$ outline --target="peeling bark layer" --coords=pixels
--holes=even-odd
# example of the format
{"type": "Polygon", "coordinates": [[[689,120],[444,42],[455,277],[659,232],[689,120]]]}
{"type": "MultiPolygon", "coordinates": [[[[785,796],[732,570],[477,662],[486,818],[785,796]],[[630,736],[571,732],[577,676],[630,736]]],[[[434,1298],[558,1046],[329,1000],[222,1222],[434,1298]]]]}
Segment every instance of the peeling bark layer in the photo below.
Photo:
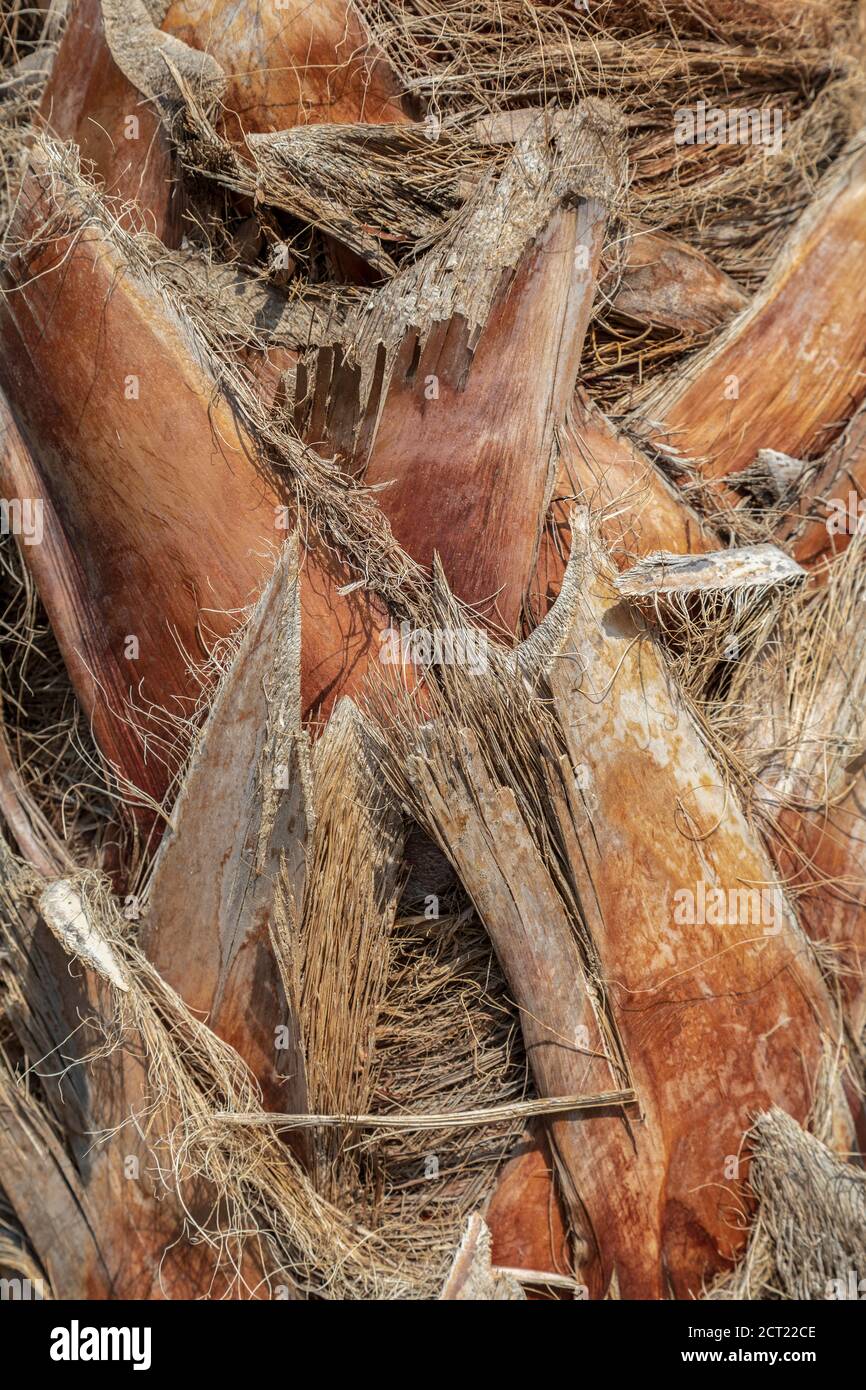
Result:
{"type": "Polygon", "coordinates": [[[618,123],[610,106],[588,102],[576,110],[551,143],[538,120],[520,140],[499,178],[488,182],[455,225],[417,265],[397,276],[359,311],[342,347],[319,355],[299,423],[310,442],[332,451],[379,492],[379,502],[404,550],[427,566],[437,553],[454,593],[512,632],[516,628],[540,537],[540,520],[553,484],[554,446],[573,388],[592,303],[608,208],[621,176],[618,123]]]}
{"type": "MultiPolygon", "coordinates": [[[[110,988],[90,971],[70,970],[70,962],[33,910],[21,912],[8,852],[4,852],[0,879],[5,943],[19,984],[12,990],[8,1018],[20,1043],[40,1074],[41,1105],[26,1104],[24,1088],[12,1084],[6,1071],[0,1079],[0,1163],[5,1191],[27,1220],[27,1235],[57,1299],[152,1299],[226,1296],[232,1286],[212,1247],[187,1241],[184,1210],[161,1173],[168,1156],[161,1143],[174,1121],[164,1107],[152,1112],[141,1059],[143,1040],[127,1031],[126,1045],[103,1056],[88,1056],[114,1028],[115,1002],[110,988]]],[[[206,1222],[215,1194],[189,1186],[183,1196],[189,1215],[206,1222]]],[[[249,1263],[242,1271],[252,1289],[262,1274],[249,1263]]]]}
{"type": "Polygon", "coordinates": [[[559,592],[571,546],[570,520],[575,501],[598,512],[601,533],[619,566],[628,564],[631,558],[658,550],[700,554],[720,544],[708,527],[677,492],[675,488],[629,438],[616,429],[579,386],[570,405],[566,423],[559,436],[559,450],[555,486],[534,578],[533,593],[535,611],[542,615],[559,592]]]}
{"type": "Polygon", "coordinates": [[[612,272],[601,280],[601,291],[610,295],[610,306],[613,311],[646,323],[673,328],[685,334],[701,334],[719,328],[747,307],[750,298],[730,276],[721,271],[705,256],[675,237],[662,233],[642,232],[628,237],[620,252],[623,262],[618,274],[612,272]]]}
{"type": "Polygon", "coordinates": [[[215,58],[228,76],[223,120],[227,138],[239,143],[246,134],[288,129],[303,124],[405,121],[397,80],[381,55],[370,44],[354,7],[345,0],[287,0],[279,6],[254,0],[230,0],[216,4],[211,0],[172,0],[160,27],[167,33],[215,58]]]}
{"type": "MultiPolygon", "coordinates": [[[[595,576],[587,574],[571,633],[550,676],[554,700],[582,786],[574,802],[583,860],[576,863],[582,903],[594,905],[590,925],[638,1094],[643,1120],[631,1128],[636,1154],[617,1184],[598,1180],[606,1168],[601,1156],[621,1121],[590,1118],[583,1123],[583,1169],[572,1172],[597,1236],[602,1269],[615,1270],[623,1296],[663,1296],[667,1278],[680,1298],[699,1291],[703,1277],[737,1252],[742,1237],[729,1223],[737,1187],[725,1175],[725,1155],[736,1154],[754,1111],[774,1103],[801,1119],[807,1115],[824,1043],[832,1043],[838,1025],[808,944],[781,893],[771,891],[776,880],[769,861],[722,781],[665,672],[657,652],[607,588],[612,574],[596,551],[595,576]],[[717,921],[700,909],[700,885],[721,891],[726,905],[717,921]]],[[[845,1102],[837,1096],[837,1143],[850,1139],[845,1102]]]]}
{"type": "Polygon", "coordinates": [[[860,501],[866,496],[866,411],[861,407],[840,437],[825,454],[793,510],[782,522],[777,533],[781,544],[786,542],[799,562],[811,566],[846,549],[854,535],[863,529],[862,519],[866,512],[860,501]]]}
{"type": "Polygon", "coordinates": [[[288,545],[252,617],[201,734],[156,865],[141,937],[142,948],[167,982],[245,1059],[262,1087],[266,1105],[301,1114],[307,1109],[303,1052],[299,1041],[295,999],[286,999],[271,943],[280,866],[298,904],[302,901],[309,820],[308,779],[303,770],[306,747],[300,727],[300,588],[296,545],[288,545]]]}
{"type": "MultiPolygon", "coordinates": [[[[596,549],[579,593],[572,627],[550,672],[554,706],[567,738],[572,870],[635,1086],[640,1117],[586,1115],[570,1127],[559,1121],[550,1129],[573,1223],[592,1237],[579,1255],[578,1275],[598,1297],[613,1279],[626,1297],[696,1296],[706,1278],[737,1256],[743,1236],[732,1219],[745,1166],[731,1178],[730,1155],[737,1155],[754,1111],[772,1103],[805,1120],[825,1047],[834,1045],[840,1026],[808,941],[795,920],[765,852],[702,743],[653,645],[615,594],[612,570],[596,549]],[[574,1214],[581,1206],[587,1214],[582,1228],[574,1214]]],[[[850,1115],[840,1089],[835,1096],[836,1142],[843,1151],[851,1142],[850,1115]]],[[[506,1217],[499,1248],[515,1237],[506,1217]]],[[[494,941],[502,924],[490,924],[494,941]]]]}
{"type": "Polygon", "coordinates": [[[741,315],[672,382],[664,384],[643,403],[635,420],[655,440],[662,439],[699,465],[702,475],[728,503],[736,496],[721,480],[749,466],[760,448],[771,448],[798,458],[816,457],[826,449],[862,399],[866,386],[866,308],[859,296],[852,296],[851,267],[866,254],[866,157],[856,140],[850,152],[837,161],[817,198],[798,223],[763,288],[741,315]]]}
{"type": "Polygon", "coordinates": [[[758,654],[749,671],[749,682],[764,686],[763,716],[755,712],[742,729],[739,744],[755,768],[754,802],[774,821],[771,840],[774,856],[797,898],[799,918],[812,940],[822,948],[828,966],[834,973],[848,1030],[856,1046],[866,1026],[866,777],[864,773],[864,650],[860,610],[864,590],[852,560],[862,564],[862,553],[843,558],[826,586],[812,595],[797,624],[781,627],[773,647],[758,654]],[[803,662],[798,645],[802,644],[811,658],[803,662]]]}
{"type": "MultiPolygon", "coordinates": [[[[43,497],[46,542],[24,550],[100,748],[125,779],[159,800],[169,773],[156,748],[148,758],[141,732],[174,741],[159,710],[182,719],[191,712],[200,689],[188,666],[203,662],[215,637],[230,632],[242,607],[254,601],[272,566],[271,556],[285,533],[278,528],[282,500],[273,483],[257,467],[254,448],[215,389],[189,331],[154,290],[130,272],[115,247],[93,227],[40,243],[45,218],[56,212],[50,173],[36,170],[22,195],[18,232],[37,239],[9,270],[14,277],[0,314],[3,386],[16,426],[8,435],[3,480],[9,497],[43,497]]],[[[302,601],[308,640],[303,659],[302,697],[305,711],[327,710],[341,690],[351,690],[362,676],[373,634],[388,622],[357,595],[342,597],[336,592],[347,576],[307,555],[303,564],[302,601]]]]}
{"type": "Polygon", "coordinates": [[[75,0],[40,106],[40,117],[50,135],[78,144],[83,162],[91,162],[108,195],[136,204],[150,230],[169,246],[180,245],[183,202],[181,191],[174,177],[174,161],[169,140],[153,105],[144,98],[117,66],[106,43],[100,0],[75,0]]]}

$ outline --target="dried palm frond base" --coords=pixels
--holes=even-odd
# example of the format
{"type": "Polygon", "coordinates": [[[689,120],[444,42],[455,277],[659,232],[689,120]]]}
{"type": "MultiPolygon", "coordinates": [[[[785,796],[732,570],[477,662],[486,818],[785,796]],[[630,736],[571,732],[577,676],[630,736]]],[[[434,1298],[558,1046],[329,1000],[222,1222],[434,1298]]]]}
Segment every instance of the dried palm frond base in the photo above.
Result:
{"type": "Polygon", "coordinates": [[[785,1112],[773,1110],[759,1116],[747,1140],[751,1155],[750,1183],[757,1205],[746,1255],[740,1267],[707,1291],[709,1299],[777,1298],[792,1299],[834,1299],[860,1298],[859,1272],[866,1258],[866,1177],[834,1157],[816,1136],[804,1131],[785,1112]]]}
{"type": "Polygon", "coordinates": [[[866,1276],[866,1201],[863,1177],[866,871],[863,429],[866,395],[861,265],[866,244],[866,76],[859,4],[652,0],[581,5],[569,0],[171,0],[0,0],[0,1270],[50,1298],[494,1300],[843,1297],[866,1276]],[[732,139],[682,138],[697,112],[722,114],[732,139]]]}

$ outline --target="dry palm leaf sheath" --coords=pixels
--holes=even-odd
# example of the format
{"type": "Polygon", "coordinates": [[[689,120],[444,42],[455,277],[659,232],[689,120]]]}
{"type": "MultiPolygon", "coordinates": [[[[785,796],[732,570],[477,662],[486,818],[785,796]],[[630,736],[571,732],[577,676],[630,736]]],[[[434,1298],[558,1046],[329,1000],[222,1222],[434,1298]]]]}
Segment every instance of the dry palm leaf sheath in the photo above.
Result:
{"type": "Polygon", "coordinates": [[[0,1276],[58,1299],[824,1299],[866,1275],[866,1076],[866,296],[866,74],[858,5],[817,1],[573,3],[569,0],[172,0],[2,0],[0,119],[4,177],[0,277],[0,1276]]]}

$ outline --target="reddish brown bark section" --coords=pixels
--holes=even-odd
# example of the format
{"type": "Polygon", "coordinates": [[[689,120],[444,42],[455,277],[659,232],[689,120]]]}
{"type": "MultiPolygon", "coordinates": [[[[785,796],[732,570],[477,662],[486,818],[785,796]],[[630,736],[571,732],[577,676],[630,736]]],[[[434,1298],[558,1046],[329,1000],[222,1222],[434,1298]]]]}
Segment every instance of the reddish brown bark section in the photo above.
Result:
{"type": "Polygon", "coordinates": [[[657,550],[678,553],[699,553],[718,547],[718,540],[650,460],[623,434],[618,431],[579,386],[570,405],[567,422],[561,433],[555,486],[532,586],[533,613],[538,620],[559,592],[571,546],[570,514],[575,503],[588,506],[599,515],[601,532],[617,564],[626,567],[633,559],[657,550]]]}
{"type": "MultiPolygon", "coordinates": [[[[13,267],[16,289],[4,299],[0,314],[1,380],[18,429],[10,439],[3,468],[7,495],[44,498],[46,543],[24,549],[99,745],[123,776],[156,798],[163,796],[168,772],[125,719],[131,702],[141,710],[132,720],[142,731],[161,732],[146,715],[150,703],[177,715],[189,714],[198,688],[187,667],[204,659],[216,635],[231,631],[241,609],[257,597],[286,531],[278,529],[280,494],[256,465],[254,449],[197,359],[181,325],[168,314],[163,300],[127,272],[116,249],[91,230],[37,249],[13,267]],[[130,636],[138,639],[138,657],[126,657],[130,636]]],[[[302,699],[306,712],[328,711],[338,694],[358,687],[374,636],[388,621],[357,595],[341,598],[335,590],[349,578],[308,556],[304,566],[302,601],[305,641],[302,699]]],[[[36,230],[50,209],[46,187],[31,179],[23,194],[19,230],[36,230]]]]}
{"type": "Polygon", "coordinates": [[[599,203],[587,199],[576,209],[558,210],[513,271],[504,273],[501,287],[475,346],[467,324],[459,316],[436,325],[419,351],[416,335],[406,335],[364,476],[365,483],[390,484],[379,496],[396,536],[408,553],[425,565],[438,553],[454,593],[515,632],[539,541],[539,521],[550,485],[555,427],[562,422],[573,387],[592,302],[594,274],[586,275],[583,287],[575,287],[574,248],[586,243],[594,271],[607,215],[599,203]]]}
{"type": "Polygon", "coordinates": [[[748,305],[748,297],[733,279],[718,269],[709,259],[680,240],[666,234],[643,232],[630,237],[623,251],[624,261],[619,279],[602,280],[602,290],[614,296],[612,306],[617,312],[645,322],[673,328],[683,333],[705,333],[727,322],[748,305]]]}
{"type": "Polygon", "coordinates": [[[227,138],[240,142],[244,133],[266,132],[311,123],[401,122],[407,119],[400,104],[397,80],[382,57],[372,50],[354,8],[343,0],[293,0],[278,7],[269,0],[173,0],[160,27],[192,47],[209,53],[222,66],[229,80],[225,98],[224,126],[227,138]]]}
{"type": "MultiPolygon", "coordinates": [[[[661,387],[638,412],[648,420],[661,422],[663,428],[647,427],[700,465],[703,476],[713,483],[752,464],[759,449],[771,448],[798,458],[816,458],[830,445],[866,392],[866,302],[852,292],[851,267],[866,255],[866,155],[861,151],[841,158],[818,201],[804,215],[750,309],[743,314],[670,385],[661,387]]],[[[731,502],[734,494],[719,484],[719,495],[731,502]]]]}
{"type": "Polygon", "coordinates": [[[182,193],[174,178],[174,162],[170,145],[153,105],[138,92],[115,64],[105,39],[100,0],[77,0],[72,11],[39,108],[47,132],[59,139],[78,144],[83,164],[91,163],[106,192],[124,202],[134,202],[145,217],[146,224],[167,246],[179,246],[181,237],[182,193]]]}
{"type": "MultiPolygon", "coordinates": [[[[570,1241],[554,1180],[553,1158],[542,1130],[519,1149],[504,1167],[486,1213],[486,1220],[492,1235],[492,1261],[494,1265],[569,1276],[571,1271],[570,1241]]],[[[530,1289],[526,1295],[530,1298],[541,1296],[530,1289]]]]}

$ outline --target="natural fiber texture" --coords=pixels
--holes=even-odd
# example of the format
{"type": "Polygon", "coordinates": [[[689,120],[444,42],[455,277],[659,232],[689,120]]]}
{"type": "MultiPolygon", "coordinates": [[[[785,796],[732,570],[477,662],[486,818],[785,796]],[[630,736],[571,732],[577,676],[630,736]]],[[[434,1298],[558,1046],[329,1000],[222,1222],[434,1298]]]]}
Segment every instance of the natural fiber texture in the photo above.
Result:
{"type": "Polygon", "coordinates": [[[754,807],[776,814],[784,804],[821,812],[837,800],[856,772],[866,744],[863,716],[864,678],[860,616],[864,587],[862,571],[864,540],[858,535],[843,556],[832,564],[825,584],[818,589],[793,587],[775,614],[763,613],[761,640],[742,643],[731,666],[731,679],[721,698],[708,704],[707,715],[714,732],[739,767],[743,785],[753,787],[754,807]]]}
{"type": "MultiPolygon", "coordinates": [[[[322,807],[313,839],[311,891],[299,920],[287,916],[284,940],[299,981],[294,994],[302,1013],[313,1104],[331,1113],[380,1106],[384,1117],[418,1114],[419,1128],[387,1133],[322,1129],[315,1183],[304,1177],[261,1110],[260,1094],[241,1059],[188,1011],[141,954],[105,883],[86,873],[63,884],[64,902],[72,900],[87,916],[76,932],[58,932],[67,949],[111,957],[124,984],[122,1000],[87,1023],[85,1051],[109,1060],[125,1048],[144,1056],[147,1100],[134,1119],[148,1128],[148,1157],[164,1189],[182,1192],[211,1188],[222,1196],[204,1221],[197,1202],[185,1208],[189,1233],[206,1244],[238,1297],[253,1294],[245,1260],[265,1242],[265,1270],[272,1289],[288,1279],[294,1289],[332,1297],[428,1297],[439,1290],[466,1218],[483,1198],[502,1159],[520,1134],[524,1111],[495,1110],[528,1094],[515,1018],[509,1013],[484,934],[450,885],[434,922],[411,910],[417,887],[407,886],[403,914],[395,921],[395,818],[359,762],[356,785],[347,779],[347,768],[361,756],[357,718],[346,704],[317,751],[313,797],[322,807]],[[391,826],[391,849],[386,850],[373,829],[384,814],[391,826]],[[494,1110],[463,1124],[462,1111],[487,1105],[494,1110]],[[260,1120],[239,1130],[234,1117],[259,1114],[260,1120]],[[424,1239],[419,1238],[416,1211],[424,1210],[424,1239]],[[381,870],[391,862],[391,888],[381,870]],[[335,912],[344,929],[333,935],[335,912]],[[354,912],[355,935],[346,930],[354,912]]],[[[29,945],[16,919],[42,887],[7,860],[5,937],[21,980],[29,945]]],[[[24,1044],[32,1062],[53,1052],[62,1038],[43,1034],[24,1044]]]]}
{"type": "MultiPolygon", "coordinates": [[[[492,787],[507,788],[515,798],[517,814],[558,897],[582,957],[585,983],[606,1042],[613,1089],[629,1090],[629,1080],[616,1030],[606,1008],[603,982],[573,876],[573,868],[557,810],[554,767],[565,752],[565,738],[552,711],[545,677],[548,659],[562,633],[572,596],[572,585],[566,582],[555,610],[523,646],[510,654],[492,642],[484,643],[484,669],[473,672],[460,665],[443,664],[427,671],[424,686],[413,689],[381,681],[371,698],[371,710],[381,731],[379,754],[384,775],[405,806],[447,854],[454,851],[440,814],[446,807],[459,816],[458,788],[470,803],[487,777],[492,787]]],[[[460,621],[459,611],[440,574],[438,581],[439,628],[454,629],[460,621]]],[[[579,584],[579,568],[573,567],[574,585],[579,584]]],[[[478,872],[482,880],[486,873],[479,863],[478,872]]]]}
{"type": "MultiPolygon", "coordinates": [[[[165,1188],[182,1194],[203,1183],[221,1198],[204,1220],[197,1205],[184,1206],[189,1233],[212,1249],[219,1264],[232,1271],[236,1295],[250,1296],[246,1260],[249,1252],[264,1263],[263,1277],[277,1284],[288,1279],[300,1289],[333,1297],[408,1297],[428,1295],[439,1287],[461,1220],[461,1204],[449,1193],[447,1227],[436,1221],[431,1226],[432,1254],[405,1225],[412,1197],[404,1191],[377,1220],[378,1232],[359,1226],[320,1195],[266,1122],[238,1128],[231,1116],[260,1111],[258,1091],[240,1058],[192,1015],[137,950],[104,885],[90,874],[70,883],[83,902],[92,934],[99,934],[120,964],[130,988],[112,1002],[113,1012],[90,1018],[84,1034],[104,1060],[131,1048],[142,1056],[147,1086],[145,1107],[124,1121],[146,1129],[148,1153],[165,1188]]],[[[3,925],[3,940],[12,964],[26,960],[28,940],[7,918],[3,925]]],[[[7,859],[4,889],[8,902],[27,903],[27,880],[7,859]]],[[[432,1172],[423,1199],[434,1202],[443,1180],[432,1172]]],[[[421,1154],[414,1164],[417,1181],[425,1179],[421,1154]]],[[[440,1136],[425,1136],[424,1151],[440,1136]]]]}
{"type": "MultiPolygon", "coordinates": [[[[542,7],[510,0],[491,9],[487,0],[449,0],[444,6],[427,0],[362,0],[360,7],[369,31],[403,79],[405,87],[447,131],[452,121],[535,104],[565,108],[586,97],[613,98],[625,113],[630,135],[630,194],[619,237],[663,229],[685,237],[743,285],[754,286],[766,271],[785,230],[812,193],[816,179],[853,131],[862,100],[862,81],[852,51],[857,36],[853,5],[833,12],[834,47],[828,44],[827,13],[818,20],[814,6],[801,6],[796,15],[756,5],[703,13],[700,7],[676,4],[579,6],[566,1],[542,7]],[[675,114],[703,100],[711,108],[779,111],[785,134],[780,155],[768,159],[759,146],[674,145],[675,114]]],[[[607,406],[624,411],[641,398],[644,379],[657,382],[659,367],[678,369],[684,352],[706,339],[638,323],[601,308],[584,353],[583,378],[607,406]]]]}
{"type": "MultiPolygon", "coordinates": [[[[51,138],[36,105],[63,26],[59,4],[40,14],[14,1],[0,37],[1,222],[7,265],[24,266],[54,245],[100,244],[117,270],[113,292],[147,293],[236,425],[256,483],[284,504],[292,539],[276,561],[285,618],[262,687],[261,758],[212,768],[232,742],[229,695],[242,680],[262,606],[205,616],[186,699],[118,709],[166,770],[160,806],[103,766],[28,577],[4,535],[0,579],[0,903],[0,1185],[0,1265],[78,1293],[85,1262],[101,1295],[188,1296],[224,1297],[519,1298],[532,1270],[496,1271],[482,1218],[533,1115],[550,1137],[573,1268],[550,1276],[571,1293],[588,1267],[602,1297],[630,1277],[657,1296],[700,1289],[705,1264],[688,1265],[688,1242],[747,1251],[710,1297],[822,1297],[866,1256],[864,1182],[838,1155],[852,1141],[839,1098],[861,1064],[848,916],[836,937],[813,930],[807,904],[832,885],[853,914],[862,885],[857,859],[827,866],[786,817],[826,822],[857,786],[864,760],[861,536],[813,587],[796,564],[767,553],[818,471],[769,450],[736,476],[742,500],[726,510],[675,441],[641,456],[630,440],[641,410],[731,328],[864,117],[864,83],[855,4],[641,0],[584,7],[569,0],[357,0],[366,43],[404,99],[397,119],[246,131],[226,97],[235,73],[163,30],[162,0],[101,0],[97,16],[131,102],[150,120],[178,221],[161,242],[149,208],[114,198],[74,144],[51,138]],[[635,484],[607,505],[626,519],[638,493],[701,511],[708,551],[727,540],[752,549],[674,562],[652,554],[617,581],[585,513],[570,518],[576,543],[548,616],[515,647],[525,612],[507,630],[454,598],[441,562],[443,528],[431,507],[432,566],[406,552],[387,519],[389,477],[365,487],[366,445],[439,334],[450,346],[458,401],[487,325],[505,307],[504,353],[523,349],[506,331],[518,267],[532,285],[556,219],[592,244],[603,269],[588,279],[565,397],[579,384],[617,420],[603,427],[635,484]],[[694,1076],[675,1078],[671,1041],[633,1023],[652,991],[652,1017],[696,1018],[678,976],[743,1029],[754,994],[796,977],[808,1019],[796,1043],[762,1033],[760,1065],[725,1057],[724,1095],[758,1084],[783,1096],[814,1134],[777,1108],[759,1115],[743,1146],[752,1162],[735,1231],[704,1221],[712,1199],[670,1139],[682,1120],[669,1097],[691,1084],[711,1049],[698,1024],[694,1076]],[[235,854],[260,896],[240,904],[260,929],[252,988],[196,1011],[153,964],[147,924],[174,841],[140,836],[142,807],[177,831],[190,799],[240,807],[235,854]],[[367,646],[397,631],[460,634],[474,660],[402,652],[387,680],[373,659],[366,695],[300,727],[301,589],[319,562],[340,568],[336,597],[369,600],[367,646]],[[645,898],[676,862],[736,878],[746,860],[763,886],[775,871],[758,833],[775,849],[789,958],[770,939],[710,945],[694,960],[665,903],[647,948],[664,979],[627,952],[656,907],[629,901],[620,847],[645,898]],[[677,116],[700,101],[779,122],[781,145],[676,143],[677,116]],[[672,277],[689,261],[708,295],[696,319],[653,301],[634,246],[661,232],[672,277]],[[675,807],[599,805],[584,774],[608,755],[619,781],[654,788],[675,807]],[[274,981],[299,1085],[284,1105],[262,998],[274,981]],[[219,1035],[226,1001],[260,1045],[265,1067],[219,1035]],[[154,1241],[138,1283],[111,1259],[133,1232],[154,1241]],[[720,864],[694,806],[717,795],[729,856],[720,864]],[[8,232],[22,182],[39,190],[44,221],[8,232]],[[683,1208],[682,1231],[650,1227],[662,1194],[683,1208]],[[140,1159],[146,1179],[118,1201],[117,1164],[140,1159]],[[828,1037],[835,1048],[831,1078],[810,1074],[828,1037]],[[52,1230],[21,1198],[44,1190],[52,1230]],[[273,780],[277,766],[289,772],[291,803],[273,780]]],[[[536,551],[568,438],[563,409],[545,416],[539,497],[525,506],[536,551]]],[[[498,398],[448,444],[471,472],[505,410],[498,398]]],[[[511,479],[504,457],[483,507],[486,525],[511,479]]],[[[565,476],[556,498],[567,513],[574,488],[565,476]]]]}
{"type": "Polygon", "coordinates": [[[0,37],[0,162],[2,166],[2,185],[0,189],[0,230],[4,230],[18,191],[21,163],[31,136],[31,125],[62,33],[66,0],[55,0],[42,11],[23,0],[15,0],[4,8],[3,28],[0,37]]]}
{"type": "Polygon", "coordinates": [[[741,658],[762,649],[781,612],[800,589],[807,575],[774,546],[757,546],[749,549],[725,551],[698,557],[682,557],[650,553],[616,582],[616,588],[642,610],[663,638],[680,686],[698,704],[718,698],[720,690],[728,688],[741,658]]]}
{"type": "MultiPolygon", "coordinates": [[[[366,1112],[371,1108],[375,1038],[387,982],[400,862],[400,827],[396,809],[388,804],[365,749],[364,731],[354,705],[347,699],[338,706],[315,750],[313,772],[315,823],[308,858],[302,920],[296,929],[298,994],[310,1111],[331,1114],[366,1112]]],[[[323,1134],[316,1155],[318,1187],[337,1196],[344,1187],[353,1190],[358,1180],[344,1156],[353,1136],[323,1134]]]]}
{"type": "MultiPolygon", "coordinates": [[[[114,210],[82,174],[74,150],[47,139],[34,144],[33,165],[48,182],[57,214],[39,230],[40,243],[93,228],[111,240],[133,275],[144,277],[162,299],[166,311],[188,339],[193,352],[201,358],[255,444],[262,460],[284,485],[288,502],[296,501],[305,531],[308,526],[325,546],[337,551],[376,590],[399,610],[415,607],[420,617],[424,611],[425,594],[431,590],[420,567],[401,550],[373,496],[335,463],[303,446],[291,420],[271,415],[249,370],[235,357],[233,325],[212,312],[210,298],[202,299],[197,281],[186,296],[183,277],[175,275],[164,282],[158,269],[163,254],[147,232],[131,235],[118,221],[114,210]]],[[[7,253],[23,252],[25,248],[8,244],[7,253]]]]}
{"type": "Polygon", "coordinates": [[[416,243],[438,232],[448,214],[456,211],[468,186],[453,170],[465,168],[467,178],[483,166],[481,157],[459,159],[459,147],[450,142],[430,146],[422,127],[354,127],[326,126],[247,138],[246,159],[235,153],[205,116],[185,83],[180,84],[185,102],[182,129],[176,116],[171,127],[189,171],[212,176],[227,187],[300,218],[333,235],[382,272],[394,272],[395,262],[382,243],[416,243]]]}
{"type": "Polygon", "coordinates": [[[816,1136],[803,1130],[788,1114],[776,1109],[758,1116],[746,1140],[751,1157],[749,1186],[756,1202],[748,1249],[741,1265],[712,1288],[705,1297],[716,1300],[765,1299],[814,1300],[861,1298],[861,1270],[866,1259],[866,1179],[862,1172],[840,1161],[816,1136]]]}
{"type": "Polygon", "coordinates": [[[3,798],[3,815],[13,831],[26,825],[34,836],[43,869],[69,867],[107,835],[113,811],[110,789],[101,761],[78,709],[61,658],[28,573],[11,536],[3,538],[0,550],[0,584],[4,598],[0,636],[2,735],[0,739],[0,794],[3,798]]]}

